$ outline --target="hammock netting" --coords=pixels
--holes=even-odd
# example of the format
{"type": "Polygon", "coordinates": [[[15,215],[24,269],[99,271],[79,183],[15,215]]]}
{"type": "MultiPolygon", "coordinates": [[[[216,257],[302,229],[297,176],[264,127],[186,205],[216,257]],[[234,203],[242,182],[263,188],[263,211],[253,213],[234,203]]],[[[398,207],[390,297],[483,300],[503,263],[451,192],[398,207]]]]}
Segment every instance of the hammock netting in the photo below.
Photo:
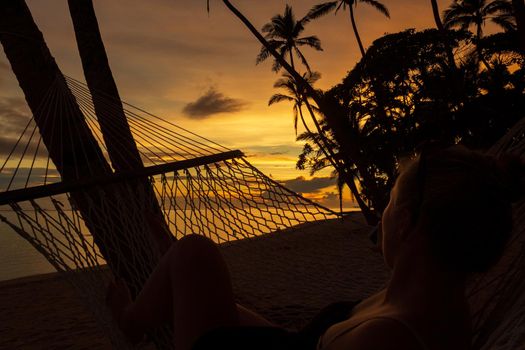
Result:
{"type": "MultiPolygon", "coordinates": [[[[25,239],[77,288],[104,329],[114,328],[104,303],[106,287],[111,278],[123,275],[131,290],[138,291],[161,257],[167,241],[158,235],[159,216],[175,239],[191,233],[201,234],[218,243],[233,242],[274,233],[271,237],[307,223],[336,218],[337,214],[287,189],[252,166],[239,151],[233,151],[134,106],[114,100],[103,94],[92,94],[83,83],[68,77],[59,76],[49,88],[41,105],[30,120],[0,169],[0,182],[4,187],[0,197],[0,205],[11,210],[1,212],[0,218],[19,235],[25,239]],[[106,140],[126,145],[116,118],[123,110],[144,167],[121,171],[111,168],[106,174],[100,174],[88,167],[76,182],[63,180],[40,135],[42,131],[60,134],[62,138],[75,137],[82,123],[88,126],[106,162],[112,164],[106,140]],[[60,118],[60,123],[53,122],[57,115],[72,115],[80,109],[82,118],[60,118]],[[104,131],[98,120],[103,117],[105,121],[104,131]]],[[[525,331],[524,270],[524,248],[525,208],[520,203],[516,208],[516,228],[504,258],[492,271],[472,279],[469,295],[475,319],[474,340],[477,349],[515,349],[525,331]]],[[[521,122],[492,149],[492,153],[507,151],[524,154],[525,122],[521,122]]],[[[311,315],[290,315],[284,305],[272,307],[273,318],[295,320],[288,327],[297,326],[311,315]]],[[[169,331],[161,330],[153,337],[158,348],[169,348],[171,341],[169,331]]],[[[121,338],[118,331],[109,332],[115,347],[124,348],[128,346],[121,338]]],[[[77,161],[93,162],[88,151],[76,151],[77,161]]],[[[283,255],[272,266],[293,264],[283,255]]],[[[300,286],[297,287],[297,303],[302,303],[300,286]]],[[[258,259],[256,253],[248,259],[258,259]]],[[[338,288],[335,284],[324,289],[338,288]]],[[[314,257],[304,255],[305,261],[314,257]]],[[[251,261],[242,261],[248,267],[251,261]]],[[[278,294],[279,290],[269,292],[278,294]]]]}

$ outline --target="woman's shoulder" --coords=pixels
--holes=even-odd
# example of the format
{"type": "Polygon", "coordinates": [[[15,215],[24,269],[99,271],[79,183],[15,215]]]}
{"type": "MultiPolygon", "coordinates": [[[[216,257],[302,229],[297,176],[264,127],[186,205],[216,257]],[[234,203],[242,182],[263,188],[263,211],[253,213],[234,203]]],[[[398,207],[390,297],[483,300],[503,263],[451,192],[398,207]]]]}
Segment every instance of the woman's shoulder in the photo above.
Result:
{"type": "Polygon", "coordinates": [[[417,350],[434,349],[468,349],[470,340],[466,334],[471,334],[461,324],[458,320],[440,320],[428,316],[433,314],[387,305],[371,301],[373,302],[365,302],[357,307],[351,317],[344,321],[336,324],[329,328],[319,340],[318,349],[323,350],[356,349],[375,349],[379,350],[400,349],[413,349],[417,350]]]}
{"type": "Polygon", "coordinates": [[[381,350],[399,349],[414,350],[422,350],[426,348],[417,335],[401,321],[394,317],[384,316],[376,316],[367,319],[357,320],[348,320],[347,325],[341,332],[327,341],[321,340],[319,349],[325,350],[354,349],[366,350],[370,349],[381,350]]]}
{"type": "Polygon", "coordinates": [[[410,315],[396,307],[384,303],[384,295],[385,291],[383,290],[364,300],[354,308],[352,313],[349,318],[342,322],[336,324],[329,328],[321,338],[319,342],[319,348],[325,350],[354,348],[355,349],[413,349],[422,350],[427,348],[422,340],[419,330],[411,326],[415,322],[411,322],[418,316],[410,315]]]}

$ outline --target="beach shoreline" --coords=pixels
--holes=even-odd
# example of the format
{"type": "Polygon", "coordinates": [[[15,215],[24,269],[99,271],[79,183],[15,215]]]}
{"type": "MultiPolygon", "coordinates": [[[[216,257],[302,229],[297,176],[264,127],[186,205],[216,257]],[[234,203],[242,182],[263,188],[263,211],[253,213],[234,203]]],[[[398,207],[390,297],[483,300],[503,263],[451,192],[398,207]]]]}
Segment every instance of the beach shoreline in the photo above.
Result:
{"type": "MultiPolygon", "coordinates": [[[[261,237],[226,244],[221,248],[232,272],[234,287],[241,303],[257,310],[272,310],[264,316],[280,321],[285,326],[290,315],[276,310],[273,304],[285,305],[295,313],[299,312],[307,316],[331,301],[341,300],[342,295],[330,295],[325,289],[318,298],[316,292],[331,279],[342,280],[348,284],[347,292],[340,288],[347,300],[362,297],[381,286],[387,276],[381,259],[371,253],[367,235],[370,228],[360,219],[353,216],[342,225],[339,220],[331,220],[261,237]],[[341,255],[325,260],[337,262],[333,267],[313,261],[316,254],[322,256],[328,254],[341,255]],[[305,285],[304,302],[299,302],[293,294],[298,285],[305,285]],[[343,268],[347,263],[354,267],[351,274],[343,268]],[[279,258],[287,260],[286,264],[279,262],[279,258]],[[288,277],[294,272],[294,282],[288,277]],[[275,290],[281,291],[275,295],[275,290]]],[[[58,273],[44,273],[0,282],[0,322],[5,326],[0,331],[0,349],[111,349],[110,339],[97,325],[96,321],[65,276],[58,273]]],[[[294,319],[295,324],[301,323],[301,319],[294,319]]]]}

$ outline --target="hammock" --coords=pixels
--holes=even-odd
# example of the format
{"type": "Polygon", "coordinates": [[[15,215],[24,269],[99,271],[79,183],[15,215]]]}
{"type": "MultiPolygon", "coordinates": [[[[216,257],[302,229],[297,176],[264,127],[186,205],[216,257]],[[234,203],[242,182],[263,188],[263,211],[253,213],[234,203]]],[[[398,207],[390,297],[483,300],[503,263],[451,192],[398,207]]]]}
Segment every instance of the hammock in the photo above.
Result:
{"type": "MultiPolygon", "coordinates": [[[[122,139],[116,123],[111,128],[111,117],[119,113],[119,103],[102,94],[91,94],[84,84],[69,77],[58,76],[50,87],[41,105],[30,120],[0,169],[0,178],[5,187],[0,195],[0,205],[9,207],[12,211],[1,213],[0,219],[26,240],[77,288],[104,329],[112,329],[112,324],[103,302],[106,287],[114,272],[124,273],[131,290],[139,290],[162,254],[162,246],[150,231],[147,216],[160,210],[173,236],[179,238],[190,233],[203,234],[221,245],[232,267],[236,291],[243,302],[260,307],[262,313],[290,328],[298,327],[321,306],[348,294],[355,286],[329,280],[330,276],[301,284],[301,291],[310,290],[311,294],[298,292],[280,306],[278,295],[288,294],[266,282],[259,285],[265,292],[266,303],[257,303],[258,295],[242,295],[242,279],[258,284],[262,279],[250,272],[248,261],[240,261],[235,251],[242,247],[251,260],[262,259],[277,270],[286,266],[289,275],[295,271],[308,280],[305,267],[308,262],[325,260],[331,265],[345,254],[328,256],[315,245],[322,244],[323,235],[337,235],[343,248],[347,237],[341,227],[313,235],[314,241],[305,240],[295,261],[288,260],[286,254],[277,254],[286,244],[286,238],[296,228],[315,230],[315,222],[338,218],[337,214],[289,190],[263,174],[249,163],[240,151],[231,150],[129,104],[124,103],[124,110],[143,163],[144,168],[119,171],[112,170],[102,175],[87,168],[88,174],[77,181],[63,181],[39,135],[35,117],[64,137],[75,137],[79,125],[73,121],[53,123],[53,115],[69,115],[77,105],[109,164],[111,159],[104,141],[109,138],[116,142],[122,139]],[[95,113],[94,102],[104,106],[109,127],[102,132],[95,113]],[[249,250],[259,240],[265,240],[266,248],[259,251],[249,250]]],[[[521,204],[516,207],[516,229],[504,259],[489,273],[473,279],[469,294],[475,318],[474,342],[479,349],[516,349],[521,335],[525,334],[524,265],[524,209],[521,204]]],[[[522,154],[524,149],[525,122],[521,122],[491,152],[511,151],[522,154]]],[[[377,277],[362,281],[361,297],[365,297],[383,285],[388,277],[384,270],[377,269],[377,277]]],[[[171,338],[168,331],[162,330],[154,338],[158,348],[170,348],[171,338]]],[[[118,331],[111,331],[110,335],[115,348],[127,348],[118,331]]],[[[93,155],[79,150],[76,161],[89,161],[93,155]]],[[[267,272],[269,280],[278,273],[272,270],[267,272]]]]}

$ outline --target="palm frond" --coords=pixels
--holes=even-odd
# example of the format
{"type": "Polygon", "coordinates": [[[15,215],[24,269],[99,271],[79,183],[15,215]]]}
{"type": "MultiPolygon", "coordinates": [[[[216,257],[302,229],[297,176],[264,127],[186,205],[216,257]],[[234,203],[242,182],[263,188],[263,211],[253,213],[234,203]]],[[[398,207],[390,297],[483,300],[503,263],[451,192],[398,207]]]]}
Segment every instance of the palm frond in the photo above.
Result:
{"type": "Polygon", "coordinates": [[[512,14],[514,9],[513,10],[513,6],[511,2],[507,0],[495,0],[486,5],[483,9],[483,13],[485,16],[488,15],[497,14],[499,13],[504,14],[512,14]]]}
{"type": "Polygon", "coordinates": [[[361,0],[359,1],[370,5],[380,12],[388,18],[390,18],[390,14],[388,8],[377,0],[361,0]]]}
{"type": "Polygon", "coordinates": [[[274,83],[273,87],[276,88],[282,88],[286,89],[291,92],[296,91],[296,86],[295,79],[288,73],[284,73],[281,78],[280,78],[274,83]]]}
{"type": "Polygon", "coordinates": [[[501,15],[491,19],[491,21],[501,27],[506,31],[508,32],[516,30],[517,26],[515,21],[515,17],[511,15],[501,15]]]}
{"type": "MultiPolygon", "coordinates": [[[[282,46],[277,50],[279,55],[284,59],[285,56],[289,50],[290,49],[286,46],[282,46]]],[[[277,73],[278,72],[279,72],[282,67],[278,60],[274,60],[274,63],[272,67],[272,70],[277,73]]]]}
{"type": "Polygon", "coordinates": [[[293,107],[293,121],[295,133],[295,134],[297,138],[297,134],[298,114],[298,109],[301,107],[297,104],[296,103],[293,107]]]}
{"type": "Polygon", "coordinates": [[[296,140],[299,141],[314,141],[318,139],[318,134],[314,132],[310,132],[306,131],[297,136],[296,140]]]}
{"type": "Polygon", "coordinates": [[[297,45],[299,46],[306,45],[315,49],[319,51],[323,51],[320,40],[317,36],[313,35],[313,36],[304,37],[297,40],[297,45]]]}
{"type": "Polygon", "coordinates": [[[282,94],[279,93],[272,95],[268,102],[268,106],[270,106],[276,103],[279,103],[285,101],[290,102],[294,102],[295,100],[295,99],[289,96],[282,94]]]}
{"type": "Polygon", "coordinates": [[[321,73],[316,71],[309,71],[304,74],[303,77],[310,85],[312,85],[321,78],[321,73]]]}
{"type": "Polygon", "coordinates": [[[260,64],[261,63],[271,56],[271,54],[267,47],[263,46],[260,51],[256,58],[256,65],[260,64]]]}
{"type": "Polygon", "coordinates": [[[280,61],[275,60],[272,66],[272,71],[276,73],[278,73],[281,69],[282,67],[280,63],[278,62],[280,61]]]}
{"type": "Polygon", "coordinates": [[[296,53],[296,54],[299,58],[304,66],[306,67],[307,71],[309,71],[311,70],[309,65],[305,57],[300,50],[296,47],[294,48],[296,53]]]}
{"type": "Polygon", "coordinates": [[[342,6],[344,11],[345,8],[346,10],[346,4],[345,0],[340,0],[338,5],[336,9],[335,8],[335,13],[336,15],[338,11],[339,11],[342,6]]]}
{"type": "Polygon", "coordinates": [[[443,11],[443,24],[445,28],[450,29],[457,26],[465,26],[459,22],[469,21],[467,28],[474,20],[473,16],[470,9],[461,2],[461,3],[455,0],[450,7],[443,11]],[[460,18],[462,19],[461,21],[457,20],[460,18]]]}
{"type": "Polygon", "coordinates": [[[303,19],[300,20],[305,23],[323,16],[334,10],[337,6],[337,1],[330,1],[313,6],[303,19]]]}
{"type": "Polygon", "coordinates": [[[474,23],[472,16],[467,15],[461,16],[460,16],[448,18],[446,22],[443,23],[444,27],[448,29],[456,28],[457,27],[464,31],[469,29],[468,28],[474,23]]]}
{"type": "Polygon", "coordinates": [[[268,33],[272,31],[273,29],[273,22],[269,22],[262,26],[261,30],[263,33],[268,33]]]}

